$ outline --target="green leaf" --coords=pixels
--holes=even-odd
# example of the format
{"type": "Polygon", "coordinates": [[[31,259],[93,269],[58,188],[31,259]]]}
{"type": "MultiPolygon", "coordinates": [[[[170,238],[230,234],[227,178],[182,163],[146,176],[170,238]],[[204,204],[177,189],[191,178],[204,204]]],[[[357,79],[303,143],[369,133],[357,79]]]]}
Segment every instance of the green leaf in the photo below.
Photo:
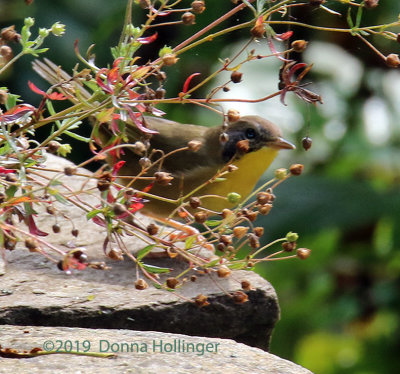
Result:
{"type": "Polygon", "coordinates": [[[171,271],[173,269],[167,268],[165,268],[151,265],[143,264],[142,262],[141,266],[147,271],[151,273],[167,273],[171,271]]]}
{"type": "Polygon", "coordinates": [[[351,28],[355,27],[354,26],[351,16],[351,9],[349,6],[347,14],[347,21],[350,27],[351,28]]]}
{"type": "Polygon", "coordinates": [[[87,221],[91,219],[100,213],[103,213],[103,209],[95,209],[91,211],[86,214],[87,221]]]}
{"type": "Polygon", "coordinates": [[[189,237],[185,240],[185,250],[187,250],[191,248],[192,248],[194,242],[196,237],[193,235],[189,237]]]}
{"type": "Polygon", "coordinates": [[[57,179],[52,179],[54,180],[51,180],[49,185],[51,186],[55,186],[60,185],[63,183],[61,182],[57,179]]]}
{"type": "Polygon", "coordinates": [[[355,27],[358,28],[359,28],[361,22],[363,10],[364,7],[363,6],[359,6],[357,12],[356,19],[356,23],[355,27]]]}
{"type": "Polygon", "coordinates": [[[143,248],[137,253],[136,257],[139,262],[143,257],[144,257],[156,246],[154,243],[143,248]]]}
{"type": "Polygon", "coordinates": [[[53,196],[55,197],[55,199],[61,203],[66,205],[70,205],[70,204],[67,199],[64,198],[58,191],[59,190],[48,188],[48,192],[53,196]]]}
{"type": "Polygon", "coordinates": [[[264,6],[266,2],[266,0],[257,0],[257,6],[256,4],[257,10],[257,12],[260,13],[263,11],[264,6]]]}
{"type": "Polygon", "coordinates": [[[207,220],[205,223],[205,225],[212,227],[219,226],[217,225],[221,224],[222,221],[220,220],[207,220]]]}
{"type": "Polygon", "coordinates": [[[13,185],[8,188],[7,187],[6,194],[7,198],[11,198],[14,197],[15,193],[17,190],[18,189],[17,186],[13,185]]]}

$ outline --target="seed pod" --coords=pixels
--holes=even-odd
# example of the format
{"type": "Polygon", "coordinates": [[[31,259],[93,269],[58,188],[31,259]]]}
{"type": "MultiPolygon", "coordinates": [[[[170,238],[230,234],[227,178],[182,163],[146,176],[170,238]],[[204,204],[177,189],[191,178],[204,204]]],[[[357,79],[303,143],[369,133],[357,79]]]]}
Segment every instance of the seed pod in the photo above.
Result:
{"type": "Polygon", "coordinates": [[[204,294],[200,294],[196,296],[194,300],[196,305],[200,307],[203,307],[209,305],[209,302],[207,300],[207,296],[203,295],[204,294]]]}
{"type": "Polygon", "coordinates": [[[143,279],[140,278],[136,280],[134,284],[136,289],[140,290],[144,290],[144,289],[148,288],[148,286],[147,282],[143,279]]]}
{"type": "Polygon", "coordinates": [[[238,121],[240,118],[240,112],[238,110],[234,109],[229,109],[227,113],[228,122],[231,123],[238,121]]]}
{"type": "Polygon", "coordinates": [[[68,176],[72,176],[72,175],[76,174],[77,169],[76,168],[71,166],[68,166],[64,168],[64,174],[68,176]]]}
{"type": "Polygon", "coordinates": [[[132,148],[133,152],[138,155],[141,156],[146,152],[146,147],[144,143],[140,141],[136,141],[133,145],[132,148]]]}
{"type": "Polygon", "coordinates": [[[198,223],[202,224],[207,220],[208,216],[206,212],[202,211],[198,212],[197,211],[194,215],[195,222],[198,223]]]}
{"type": "Polygon", "coordinates": [[[195,275],[191,275],[190,280],[192,282],[196,282],[197,278],[197,276],[195,275]]]}
{"type": "Polygon", "coordinates": [[[230,235],[221,235],[219,241],[220,239],[220,242],[226,245],[228,245],[232,244],[232,236],[230,235]]]}
{"type": "Polygon", "coordinates": [[[249,229],[248,227],[242,226],[235,226],[233,230],[233,234],[236,238],[240,239],[246,235],[249,229]]]}
{"type": "Polygon", "coordinates": [[[155,181],[160,184],[160,185],[165,186],[169,185],[172,180],[174,179],[170,173],[164,172],[156,172],[155,174],[154,172],[155,181]]]}
{"type": "Polygon", "coordinates": [[[217,250],[222,251],[220,252],[225,252],[226,250],[226,246],[225,244],[220,242],[220,243],[217,244],[217,250]]]}
{"type": "Polygon", "coordinates": [[[229,194],[228,192],[227,199],[229,203],[235,204],[239,203],[241,199],[241,195],[235,192],[230,192],[229,194]]]}
{"type": "Polygon", "coordinates": [[[61,230],[61,228],[59,224],[54,224],[52,227],[52,231],[55,233],[59,233],[61,230]]]}
{"type": "Polygon", "coordinates": [[[72,228],[71,233],[74,237],[77,237],[79,234],[79,230],[77,229],[73,229],[72,228]]]}
{"type": "Polygon", "coordinates": [[[159,229],[158,226],[153,223],[152,223],[148,225],[146,229],[149,235],[155,235],[157,234],[159,229]]]}
{"type": "Polygon", "coordinates": [[[279,168],[275,170],[274,175],[276,179],[281,180],[285,179],[287,176],[287,169],[283,168],[279,168]]]}
{"type": "Polygon", "coordinates": [[[98,180],[97,185],[98,190],[101,192],[108,190],[111,184],[109,181],[103,179],[99,179],[101,180],[98,180]]]}
{"type": "Polygon", "coordinates": [[[25,241],[25,245],[27,249],[31,252],[37,252],[39,246],[37,240],[33,238],[27,238],[25,241]]]}
{"type": "Polygon", "coordinates": [[[272,204],[266,204],[264,205],[258,205],[257,208],[259,213],[263,215],[268,215],[271,210],[273,206],[272,204]]]}
{"type": "Polygon", "coordinates": [[[171,66],[177,63],[178,59],[179,60],[174,53],[166,53],[162,58],[162,62],[167,66],[171,66]]]}
{"type": "Polygon", "coordinates": [[[251,290],[251,283],[249,281],[245,280],[244,280],[242,281],[241,282],[241,286],[244,291],[248,291],[251,290]]]}
{"type": "Polygon", "coordinates": [[[264,205],[269,203],[273,201],[274,199],[274,195],[266,192],[260,192],[258,193],[257,194],[257,203],[261,205],[264,205]]]}
{"type": "Polygon", "coordinates": [[[235,291],[232,296],[235,303],[240,304],[244,303],[248,301],[248,296],[242,291],[235,291]]]}
{"type": "Polygon", "coordinates": [[[12,183],[16,183],[18,180],[17,176],[13,173],[8,173],[10,174],[6,174],[5,179],[8,182],[12,183]]]}
{"type": "Polygon", "coordinates": [[[196,0],[191,3],[192,11],[197,14],[201,14],[206,9],[204,1],[200,0],[196,0]]]}
{"type": "Polygon", "coordinates": [[[311,254],[311,250],[307,248],[298,248],[296,252],[296,255],[298,258],[303,260],[308,258],[311,254]]]}
{"type": "Polygon", "coordinates": [[[297,176],[301,175],[304,169],[304,165],[300,164],[294,164],[290,166],[289,170],[292,175],[297,176]]]}
{"type": "Polygon", "coordinates": [[[192,152],[197,152],[202,146],[203,145],[201,141],[193,140],[192,140],[188,142],[188,146],[189,150],[194,151],[192,152]]]}
{"type": "Polygon", "coordinates": [[[108,257],[113,260],[118,261],[122,261],[124,258],[122,253],[119,249],[113,248],[112,247],[108,253],[107,252],[107,257],[108,257]]]}
{"type": "Polygon", "coordinates": [[[150,167],[151,165],[151,161],[150,159],[146,157],[143,157],[139,159],[139,165],[144,169],[146,169],[150,167]]]}
{"type": "Polygon", "coordinates": [[[233,272],[225,265],[220,265],[217,271],[217,274],[219,278],[224,278],[229,277],[229,275],[233,272]]]}
{"type": "Polygon", "coordinates": [[[291,47],[294,51],[299,53],[304,52],[307,47],[308,43],[307,41],[303,40],[296,40],[291,43],[291,47]]]}
{"type": "Polygon", "coordinates": [[[196,209],[201,206],[201,200],[197,197],[191,197],[189,201],[189,205],[190,203],[191,208],[196,209]]]}
{"type": "Polygon", "coordinates": [[[184,25],[191,25],[195,24],[195,18],[196,18],[194,14],[190,12],[186,12],[182,15],[181,19],[184,25]]]}
{"type": "Polygon", "coordinates": [[[176,287],[179,283],[179,282],[176,278],[172,277],[166,279],[166,283],[167,287],[174,289],[176,288],[176,287]]]}
{"type": "Polygon", "coordinates": [[[306,151],[310,149],[312,145],[312,139],[309,137],[307,136],[302,139],[302,145],[304,150],[306,151]]]}
{"type": "Polygon", "coordinates": [[[226,208],[222,210],[221,214],[224,219],[227,218],[227,217],[232,215],[234,213],[229,209],[226,208]]]}
{"type": "Polygon", "coordinates": [[[251,211],[247,213],[246,218],[250,220],[252,222],[253,222],[257,219],[258,213],[257,211],[251,211]]]}
{"type": "Polygon", "coordinates": [[[398,54],[392,54],[394,53],[387,55],[385,61],[387,66],[394,68],[396,68],[400,65],[400,61],[399,56],[398,54]]]}
{"type": "Polygon", "coordinates": [[[258,237],[262,237],[264,233],[264,228],[262,227],[256,227],[253,229],[253,233],[258,237]]]}
{"type": "Polygon", "coordinates": [[[242,79],[243,74],[241,72],[237,71],[233,71],[231,74],[231,81],[234,83],[240,83],[242,79]]]}
{"type": "Polygon", "coordinates": [[[249,234],[248,237],[249,241],[249,245],[254,249],[259,248],[260,246],[259,238],[254,234],[249,234]]]}
{"type": "Polygon", "coordinates": [[[297,243],[297,242],[293,241],[295,242],[287,242],[287,241],[282,243],[282,249],[287,252],[290,252],[296,249],[297,243]]]}
{"type": "Polygon", "coordinates": [[[61,145],[58,141],[56,141],[52,140],[54,141],[50,141],[47,146],[47,150],[51,153],[55,153],[57,152],[61,145]]]}

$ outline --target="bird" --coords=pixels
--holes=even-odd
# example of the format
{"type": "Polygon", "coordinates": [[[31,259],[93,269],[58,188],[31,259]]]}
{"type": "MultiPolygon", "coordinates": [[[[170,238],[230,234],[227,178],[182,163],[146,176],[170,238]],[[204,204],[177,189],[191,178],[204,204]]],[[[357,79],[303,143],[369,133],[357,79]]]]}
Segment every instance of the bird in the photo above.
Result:
{"type": "MultiPolygon", "coordinates": [[[[121,158],[125,162],[118,172],[123,184],[128,185],[138,191],[148,190],[150,183],[151,188],[145,196],[147,200],[140,212],[155,218],[166,218],[176,209],[177,205],[165,200],[179,201],[181,197],[186,196],[195,190],[193,196],[201,198],[201,206],[214,212],[220,212],[226,208],[231,208],[248,196],[277,155],[279,150],[285,149],[290,150],[296,148],[293,144],[283,138],[280,128],[272,122],[257,115],[248,115],[240,117],[228,125],[204,126],[193,124],[185,124],[159,117],[142,116],[143,125],[154,132],[149,139],[132,123],[126,121],[126,130],[127,142],[133,144],[142,139],[150,145],[147,154],[152,150],[160,150],[158,156],[173,153],[143,172],[140,160],[143,156],[130,147],[126,147],[121,158]],[[155,173],[160,171],[173,177],[166,183],[152,183],[147,179],[137,178],[132,185],[128,176],[135,176],[141,173],[141,177],[152,177],[155,173]],[[213,178],[229,164],[234,166],[234,171],[224,173],[223,178],[213,178]],[[225,197],[233,191],[242,197],[234,203],[225,197]],[[187,148],[190,141],[195,141],[202,146],[196,151],[187,148]],[[149,194],[161,197],[165,199],[149,198],[149,194]],[[245,150],[240,150],[239,145],[244,145],[245,150]],[[181,149],[178,153],[173,151],[181,149]]],[[[47,60],[47,65],[39,61],[34,62],[33,67],[41,76],[53,84],[60,83],[61,78],[68,80],[70,76],[54,64],[47,60]]],[[[105,142],[112,136],[112,132],[107,124],[103,124],[99,127],[101,139],[105,142]]],[[[116,162],[110,155],[106,160],[111,164],[116,162]]],[[[158,158],[152,158],[153,163],[158,158]]]]}
{"type": "MultiPolygon", "coordinates": [[[[170,155],[164,159],[161,168],[157,165],[150,169],[142,176],[150,176],[159,170],[170,174],[173,178],[167,185],[154,183],[150,190],[151,194],[174,200],[187,195],[196,189],[194,196],[202,197],[202,207],[218,213],[225,208],[231,208],[238,202],[228,202],[227,195],[232,192],[239,194],[242,200],[249,195],[263,174],[275,158],[281,149],[295,149],[294,145],[283,138],[279,127],[270,121],[256,115],[241,116],[234,122],[228,125],[226,129],[222,126],[207,127],[193,124],[185,124],[157,117],[144,116],[144,123],[147,128],[157,132],[150,137],[150,147],[161,151],[164,155],[179,149],[185,149],[170,155]],[[227,164],[234,165],[233,171],[225,173],[222,179],[214,178],[227,164]],[[190,141],[195,141],[202,146],[197,150],[186,149],[190,141]],[[246,148],[243,153],[238,146],[243,140],[246,148]]],[[[141,172],[142,168],[139,162],[141,155],[136,154],[134,150],[127,148],[121,159],[126,162],[119,171],[120,176],[134,176],[141,172]]],[[[169,202],[151,199],[143,206],[142,213],[156,217],[167,217],[176,206],[169,202]]],[[[127,137],[131,143],[140,138],[140,131],[132,124],[127,124],[127,137]]],[[[136,189],[144,189],[149,184],[149,180],[137,180],[132,187],[136,189]]],[[[103,128],[103,133],[109,131],[103,128]]]]}

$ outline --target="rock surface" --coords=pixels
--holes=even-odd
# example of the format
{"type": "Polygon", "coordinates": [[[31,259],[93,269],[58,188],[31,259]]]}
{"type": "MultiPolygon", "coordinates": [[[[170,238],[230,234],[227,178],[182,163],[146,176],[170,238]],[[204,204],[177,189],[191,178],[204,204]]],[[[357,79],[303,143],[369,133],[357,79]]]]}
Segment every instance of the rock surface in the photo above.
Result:
{"type": "Polygon", "coordinates": [[[193,374],[202,373],[224,374],[229,373],[247,374],[251,373],[286,374],[312,374],[308,370],[264,351],[225,339],[194,337],[183,335],[152,332],[142,332],[126,330],[98,330],[61,327],[57,328],[24,326],[2,326],[1,346],[28,351],[35,347],[59,348],[94,352],[115,353],[116,357],[112,358],[105,358],[60,354],[55,354],[32,358],[16,359],[0,358],[0,373],[67,373],[142,373],[189,373],[193,374]],[[191,352],[183,352],[184,349],[191,352]]]}

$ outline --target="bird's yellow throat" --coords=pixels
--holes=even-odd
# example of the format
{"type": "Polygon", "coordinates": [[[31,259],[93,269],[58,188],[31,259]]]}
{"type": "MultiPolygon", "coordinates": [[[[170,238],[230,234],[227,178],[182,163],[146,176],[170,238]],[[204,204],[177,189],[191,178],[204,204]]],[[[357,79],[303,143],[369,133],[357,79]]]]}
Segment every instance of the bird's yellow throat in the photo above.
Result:
{"type": "MultiPolygon", "coordinates": [[[[238,160],[233,163],[239,169],[226,175],[224,181],[213,183],[201,190],[201,194],[208,194],[219,195],[224,197],[231,192],[235,192],[241,195],[242,199],[246,198],[251,192],[263,174],[268,168],[278,154],[278,150],[276,149],[265,147],[257,151],[248,153],[238,160]]],[[[214,198],[204,199],[206,207],[216,211],[220,211],[227,207],[232,207],[237,204],[229,204],[226,200],[214,198]]]]}

